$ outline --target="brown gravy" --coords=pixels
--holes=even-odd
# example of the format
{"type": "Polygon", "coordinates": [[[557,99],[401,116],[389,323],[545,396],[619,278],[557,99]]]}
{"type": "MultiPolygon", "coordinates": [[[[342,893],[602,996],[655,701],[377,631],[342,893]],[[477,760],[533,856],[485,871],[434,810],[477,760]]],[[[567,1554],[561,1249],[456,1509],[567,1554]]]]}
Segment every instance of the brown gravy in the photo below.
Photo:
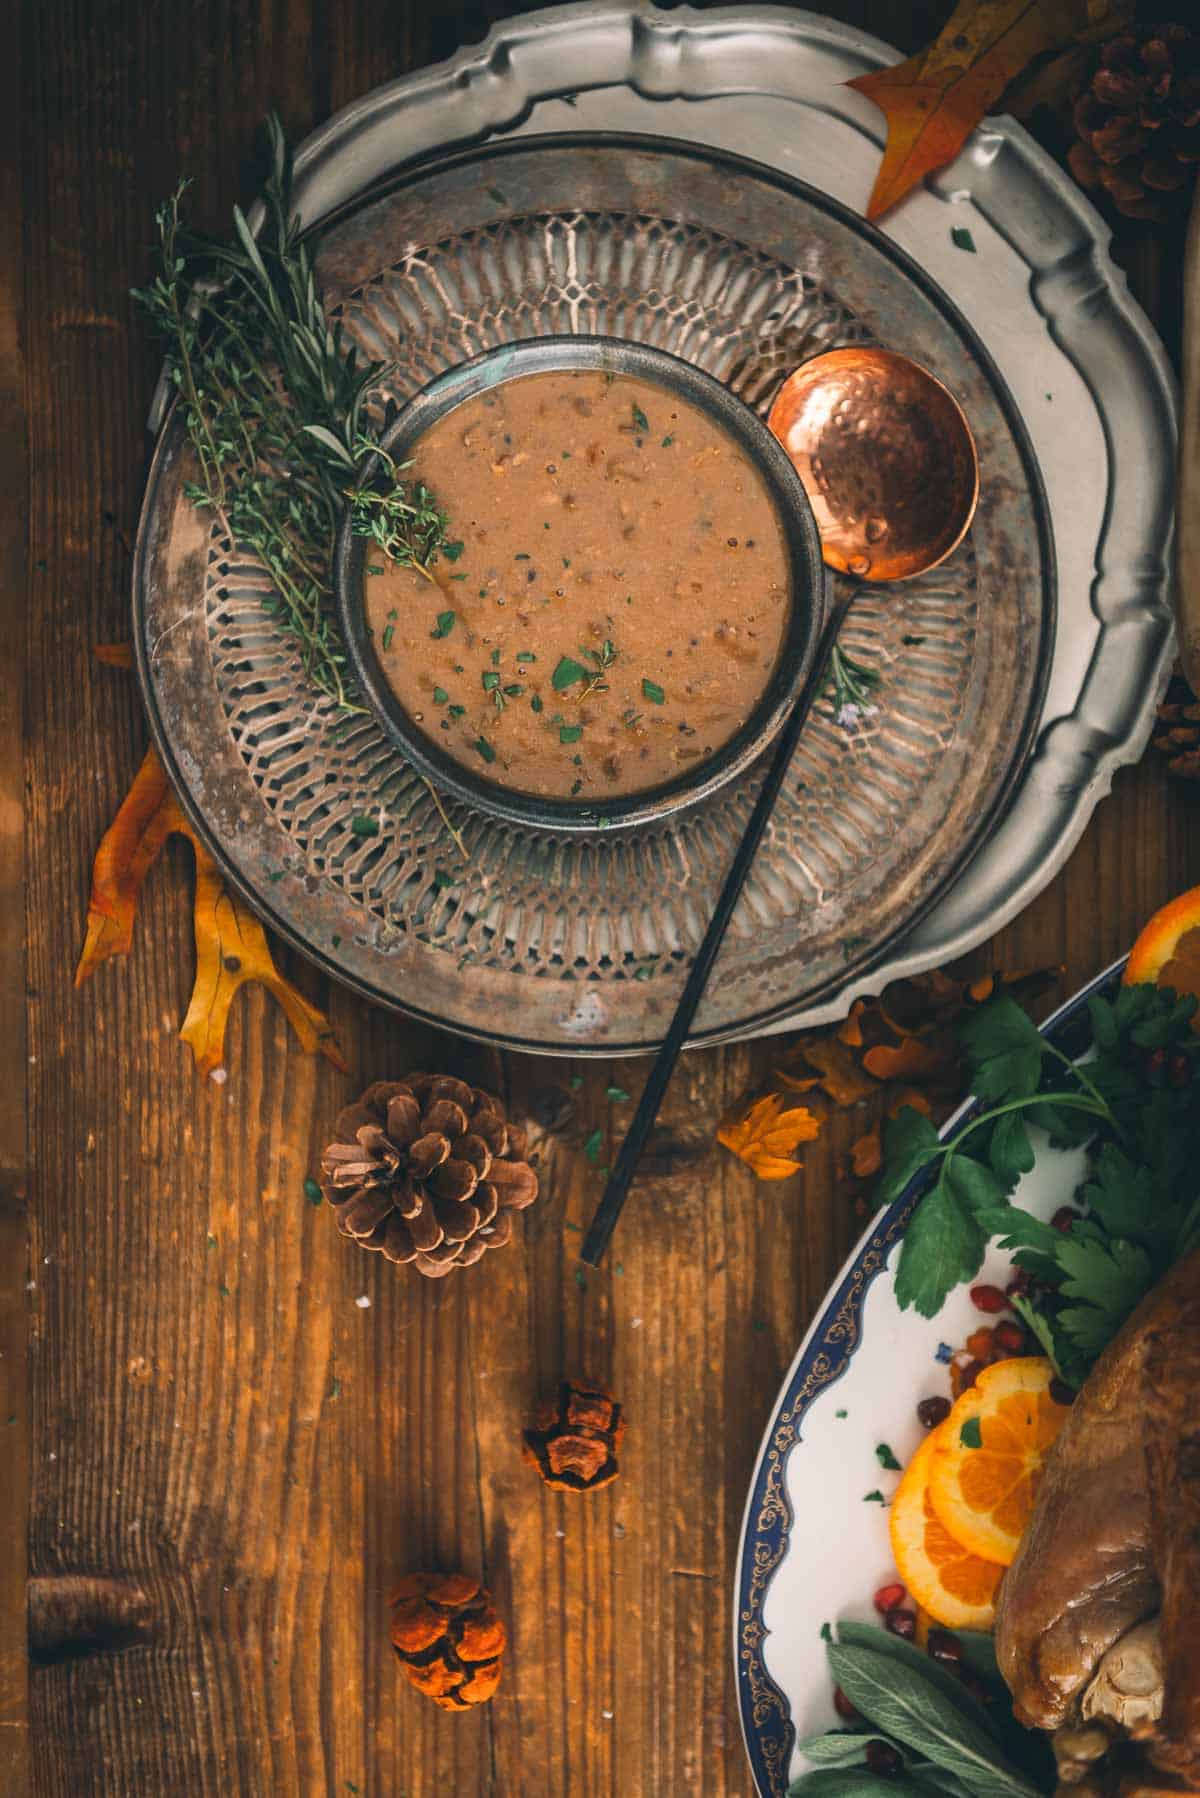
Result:
{"type": "Polygon", "coordinates": [[[413,474],[434,491],[463,547],[456,561],[438,560],[435,580],[392,564],[366,578],[367,617],[385,676],[411,719],[459,763],[514,790],[578,801],[640,792],[671,780],[720,749],[751,714],[776,664],[790,609],[788,558],[782,528],[765,481],[741,449],[706,413],[656,383],[598,372],[563,371],[523,375],[463,404],[433,425],[412,450],[413,474]]]}

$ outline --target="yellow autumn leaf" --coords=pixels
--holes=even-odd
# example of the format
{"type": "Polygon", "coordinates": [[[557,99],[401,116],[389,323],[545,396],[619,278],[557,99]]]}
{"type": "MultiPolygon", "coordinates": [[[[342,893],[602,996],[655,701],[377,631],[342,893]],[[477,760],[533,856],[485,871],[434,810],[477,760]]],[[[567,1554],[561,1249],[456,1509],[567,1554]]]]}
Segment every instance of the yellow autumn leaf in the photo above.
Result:
{"type": "Polygon", "coordinates": [[[816,1116],[805,1107],[789,1107],[783,1094],[772,1094],[754,1103],[741,1115],[726,1119],[718,1129],[718,1140],[749,1167],[756,1177],[763,1180],[783,1179],[799,1171],[801,1164],[793,1157],[798,1146],[819,1137],[820,1124],[816,1116]]]}

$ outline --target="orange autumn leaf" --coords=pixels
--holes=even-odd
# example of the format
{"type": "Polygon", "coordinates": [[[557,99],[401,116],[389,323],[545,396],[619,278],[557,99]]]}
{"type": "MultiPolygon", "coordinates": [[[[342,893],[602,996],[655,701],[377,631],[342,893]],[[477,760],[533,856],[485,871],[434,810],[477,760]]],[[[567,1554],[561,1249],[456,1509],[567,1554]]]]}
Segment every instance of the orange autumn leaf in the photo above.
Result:
{"type": "Polygon", "coordinates": [[[934,1046],[911,1035],[895,1045],[877,1044],[863,1055],[863,1065],[867,1072],[883,1083],[899,1080],[914,1081],[944,1081],[953,1074],[954,1064],[953,1054],[942,1047],[934,1046]]]}
{"type": "Polygon", "coordinates": [[[1088,0],[961,0],[934,44],[896,65],[857,77],[847,83],[877,104],[887,116],[888,128],[884,157],[868,204],[867,218],[877,219],[929,174],[952,162],[970,135],[1009,85],[1035,58],[1067,43],[1092,25],[1088,0]]]}
{"type": "Polygon", "coordinates": [[[797,1060],[808,1065],[798,1077],[803,1078],[812,1070],[816,1070],[821,1087],[839,1107],[847,1108],[877,1091],[877,1082],[862,1070],[859,1057],[835,1037],[814,1037],[802,1041],[798,1046],[797,1060]]]}
{"type": "Polygon", "coordinates": [[[104,960],[130,954],[137,903],[142,883],[170,834],[185,836],[192,844],[197,867],[194,916],[197,957],[196,981],[181,1036],[190,1046],[200,1073],[209,1074],[223,1062],[225,1028],[232,999],[242,985],[254,979],[266,986],[284,1009],[303,1046],[309,1053],[319,1050],[343,1072],[347,1068],[327,1018],[277,972],[261,925],[225,887],[213,861],[180,809],[153,748],[147,754],[95,857],[84,946],[74,980],[80,986],[104,960]]]}
{"type": "Polygon", "coordinates": [[[855,1177],[862,1179],[872,1179],[879,1171],[882,1165],[882,1129],[877,1124],[852,1144],[850,1152],[850,1168],[855,1177]]]}
{"type": "Polygon", "coordinates": [[[818,1119],[804,1107],[788,1108],[783,1095],[772,1094],[754,1103],[741,1116],[728,1119],[717,1130],[718,1140],[763,1180],[783,1179],[799,1171],[801,1164],[794,1158],[795,1150],[803,1143],[817,1139],[820,1127],[818,1119]]]}
{"type": "Polygon", "coordinates": [[[306,1053],[322,1052],[341,1072],[349,1071],[327,1018],[280,975],[274,964],[263,927],[256,917],[226,888],[213,858],[188,828],[196,863],[194,918],[197,966],[193,992],[180,1036],[191,1047],[198,1071],[205,1076],[221,1065],[226,1025],[232,1000],[245,983],[257,981],[269,990],[283,1009],[306,1053]]]}

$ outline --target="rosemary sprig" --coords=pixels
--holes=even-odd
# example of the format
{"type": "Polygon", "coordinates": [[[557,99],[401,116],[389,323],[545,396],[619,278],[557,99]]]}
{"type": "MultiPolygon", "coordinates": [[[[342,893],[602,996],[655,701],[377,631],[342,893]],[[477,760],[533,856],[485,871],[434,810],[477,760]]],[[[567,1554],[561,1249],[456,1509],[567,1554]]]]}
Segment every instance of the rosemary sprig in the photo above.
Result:
{"type": "Polygon", "coordinates": [[[852,727],[863,713],[869,714],[873,705],[872,695],[881,684],[883,678],[877,669],[857,661],[835,642],[830,654],[824,693],[831,700],[836,722],[848,727],[852,727]]]}
{"type": "Polygon", "coordinates": [[[369,394],[389,375],[391,365],[361,359],[339,324],[330,327],[291,200],[291,169],[283,130],[274,114],[267,121],[271,166],[264,190],[264,224],[257,240],[235,206],[233,241],[208,240],[188,231],[181,215],[186,179],[158,210],[159,270],[148,286],[133,293],[167,343],[167,366],[200,474],[185,490],[192,504],[216,512],[233,540],[261,562],[275,590],[263,603],[301,647],[306,672],[315,686],[345,710],[357,710],[349,687],[345,650],[330,614],[333,539],[346,497],[350,496],[355,525],[397,560],[428,574],[439,556],[462,551],[446,542],[446,519],[425,487],[403,481],[389,456],[373,466],[384,481],[366,480],[366,465],[379,452],[378,431],[391,421],[385,408],[377,421],[368,416],[369,394]]]}

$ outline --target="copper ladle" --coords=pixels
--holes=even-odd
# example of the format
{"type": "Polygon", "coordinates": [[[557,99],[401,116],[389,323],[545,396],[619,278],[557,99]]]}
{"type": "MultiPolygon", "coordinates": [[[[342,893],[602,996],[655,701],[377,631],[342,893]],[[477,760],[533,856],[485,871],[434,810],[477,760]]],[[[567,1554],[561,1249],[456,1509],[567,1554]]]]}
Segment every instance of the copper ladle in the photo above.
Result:
{"type": "MultiPolygon", "coordinates": [[[[978,458],[972,434],[958,402],[934,376],[906,357],[878,348],[858,347],[827,352],[802,365],[784,381],[767,421],[791,459],[815,514],[827,565],[871,583],[909,579],[943,561],[963,538],[974,514],[979,490],[978,458]]],[[[580,1252],[583,1263],[598,1266],[618,1218],[643,1148],[701,1000],[727,928],[791,762],[806,718],[825,683],[830,656],[856,591],[848,585],[834,596],[809,673],[778,736],[760,791],[701,944],[580,1252]]]]}

